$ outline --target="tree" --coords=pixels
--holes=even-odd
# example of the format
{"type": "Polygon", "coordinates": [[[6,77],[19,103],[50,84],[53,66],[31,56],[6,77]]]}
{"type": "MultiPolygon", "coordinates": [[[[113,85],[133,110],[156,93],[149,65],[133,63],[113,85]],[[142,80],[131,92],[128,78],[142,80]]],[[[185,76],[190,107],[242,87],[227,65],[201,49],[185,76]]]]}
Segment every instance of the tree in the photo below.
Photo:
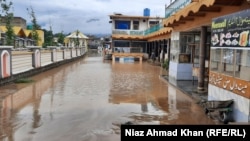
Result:
{"type": "Polygon", "coordinates": [[[62,30],[60,34],[59,32],[57,36],[58,38],[58,43],[61,43],[59,44],[64,45],[64,41],[65,35],[64,36],[63,32],[62,30]]]}
{"type": "Polygon", "coordinates": [[[7,0],[2,0],[0,1],[1,5],[2,11],[4,15],[1,20],[4,20],[6,24],[6,28],[7,30],[5,34],[6,38],[5,46],[6,45],[13,45],[15,40],[15,36],[12,24],[11,23],[13,19],[13,13],[10,12],[10,9],[13,4],[10,0],[10,2],[7,2],[7,0]]]}
{"type": "Polygon", "coordinates": [[[38,29],[39,31],[40,27],[37,23],[37,19],[36,18],[35,13],[32,7],[31,6],[29,10],[27,7],[28,14],[30,15],[32,23],[32,31],[31,35],[32,33],[32,38],[35,42],[35,45],[38,45],[38,43],[40,40],[39,35],[37,31],[38,29]]]}
{"type": "Polygon", "coordinates": [[[51,30],[47,31],[46,29],[43,29],[44,33],[44,41],[45,41],[43,45],[43,47],[47,48],[45,47],[49,46],[53,46],[53,43],[52,45],[53,41],[53,37],[52,39],[53,35],[53,34],[51,30]]]}

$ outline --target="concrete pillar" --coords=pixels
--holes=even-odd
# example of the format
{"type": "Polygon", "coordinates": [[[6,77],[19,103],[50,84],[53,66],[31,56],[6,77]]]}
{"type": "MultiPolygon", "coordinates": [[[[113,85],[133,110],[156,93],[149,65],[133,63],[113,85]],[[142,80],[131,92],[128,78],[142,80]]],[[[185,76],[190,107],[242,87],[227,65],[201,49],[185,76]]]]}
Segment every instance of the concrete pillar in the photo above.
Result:
{"type": "Polygon", "coordinates": [[[73,48],[72,47],[68,48],[70,49],[70,58],[73,58],[73,48]]]}
{"type": "Polygon", "coordinates": [[[142,59],[143,60],[141,56],[139,60],[140,60],[140,63],[142,63],[142,59]]]}
{"type": "Polygon", "coordinates": [[[0,49],[0,78],[6,78],[11,76],[12,74],[12,57],[11,48],[12,50],[13,46],[1,46],[0,49]]]}
{"type": "Polygon", "coordinates": [[[62,57],[64,61],[66,58],[66,48],[62,47],[61,46],[62,54],[63,57],[62,57]]]}
{"type": "Polygon", "coordinates": [[[165,59],[166,47],[166,40],[164,39],[162,43],[162,60],[164,63],[165,59]]]}
{"type": "Polygon", "coordinates": [[[205,80],[204,82],[205,76],[205,55],[206,43],[206,39],[207,27],[203,26],[201,28],[200,48],[199,53],[199,67],[198,82],[198,91],[204,91],[205,85],[205,80]]]}
{"type": "Polygon", "coordinates": [[[112,61],[115,62],[115,55],[112,55],[112,61]]]}
{"type": "Polygon", "coordinates": [[[40,52],[41,47],[30,47],[29,49],[33,52],[32,57],[32,67],[37,68],[41,67],[41,50],[40,52]]]}
{"type": "Polygon", "coordinates": [[[56,47],[50,47],[51,53],[51,60],[52,62],[56,62],[57,60],[56,47]]]}
{"type": "Polygon", "coordinates": [[[171,39],[168,39],[167,44],[167,52],[168,60],[170,60],[170,51],[171,43],[171,39]]]}

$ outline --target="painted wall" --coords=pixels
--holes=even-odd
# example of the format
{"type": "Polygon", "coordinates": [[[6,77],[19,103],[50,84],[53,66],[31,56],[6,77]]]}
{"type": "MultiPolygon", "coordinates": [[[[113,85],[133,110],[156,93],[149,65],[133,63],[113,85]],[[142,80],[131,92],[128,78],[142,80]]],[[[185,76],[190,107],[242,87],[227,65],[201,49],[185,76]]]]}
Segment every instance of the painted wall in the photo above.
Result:
{"type": "Polygon", "coordinates": [[[208,100],[225,100],[234,99],[233,110],[232,117],[233,115],[233,120],[237,122],[250,122],[250,101],[249,99],[239,95],[237,95],[229,91],[218,87],[211,84],[209,84],[208,87],[209,91],[208,92],[208,100]]]}

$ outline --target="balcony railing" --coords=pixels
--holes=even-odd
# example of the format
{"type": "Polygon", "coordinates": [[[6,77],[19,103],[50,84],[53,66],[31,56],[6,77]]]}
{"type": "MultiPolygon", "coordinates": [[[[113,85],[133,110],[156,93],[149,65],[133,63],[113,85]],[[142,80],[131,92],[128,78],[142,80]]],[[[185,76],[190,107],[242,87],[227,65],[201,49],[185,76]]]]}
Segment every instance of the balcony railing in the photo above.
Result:
{"type": "Polygon", "coordinates": [[[144,31],[144,35],[147,35],[152,33],[158,31],[163,28],[163,24],[161,23],[158,24],[153,26],[149,28],[144,31]]]}
{"type": "Polygon", "coordinates": [[[142,47],[114,47],[113,50],[114,53],[142,53],[143,51],[142,47]]]}
{"type": "Polygon", "coordinates": [[[113,30],[112,33],[113,34],[130,35],[140,35],[142,36],[150,34],[154,32],[158,31],[163,28],[163,24],[162,23],[158,23],[160,24],[157,24],[143,31],[144,30],[113,30]]]}
{"type": "Polygon", "coordinates": [[[144,35],[144,31],[142,30],[114,30],[113,29],[112,34],[116,34],[129,35],[144,35]]]}
{"type": "Polygon", "coordinates": [[[192,0],[182,0],[176,1],[177,0],[173,1],[173,4],[169,4],[171,5],[165,7],[165,18],[168,18],[169,17],[180,10],[181,9],[186,6],[192,2],[192,0]]]}

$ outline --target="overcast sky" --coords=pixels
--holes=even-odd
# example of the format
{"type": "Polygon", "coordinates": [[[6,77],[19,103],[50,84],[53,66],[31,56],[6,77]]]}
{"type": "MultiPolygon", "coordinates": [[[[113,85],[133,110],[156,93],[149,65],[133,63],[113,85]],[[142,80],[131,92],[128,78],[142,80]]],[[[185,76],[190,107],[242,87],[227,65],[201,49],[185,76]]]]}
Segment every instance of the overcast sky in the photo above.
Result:
{"type": "Polygon", "coordinates": [[[53,33],[58,33],[62,31],[67,34],[76,30],[80,30],[83,34],[96,34],[100,33],[102,34],[111,33],[111,25],[109,22],[109,15],[116,13],[121,13],[125,15],[143,16],[143,11],[146,7],[150,9],[150,16],[155,16],[164,17],[164,10],[165,4],[168,4],[170,0],[8,0],[13,2],[13,8],[14,16],[20,17],[24,18],[27,22],[27,24],[31,23],[31,19],[28,13],[27,8],[33,8],[38,24],[44,29],[49,30],[51,25],[53,33]]]}

